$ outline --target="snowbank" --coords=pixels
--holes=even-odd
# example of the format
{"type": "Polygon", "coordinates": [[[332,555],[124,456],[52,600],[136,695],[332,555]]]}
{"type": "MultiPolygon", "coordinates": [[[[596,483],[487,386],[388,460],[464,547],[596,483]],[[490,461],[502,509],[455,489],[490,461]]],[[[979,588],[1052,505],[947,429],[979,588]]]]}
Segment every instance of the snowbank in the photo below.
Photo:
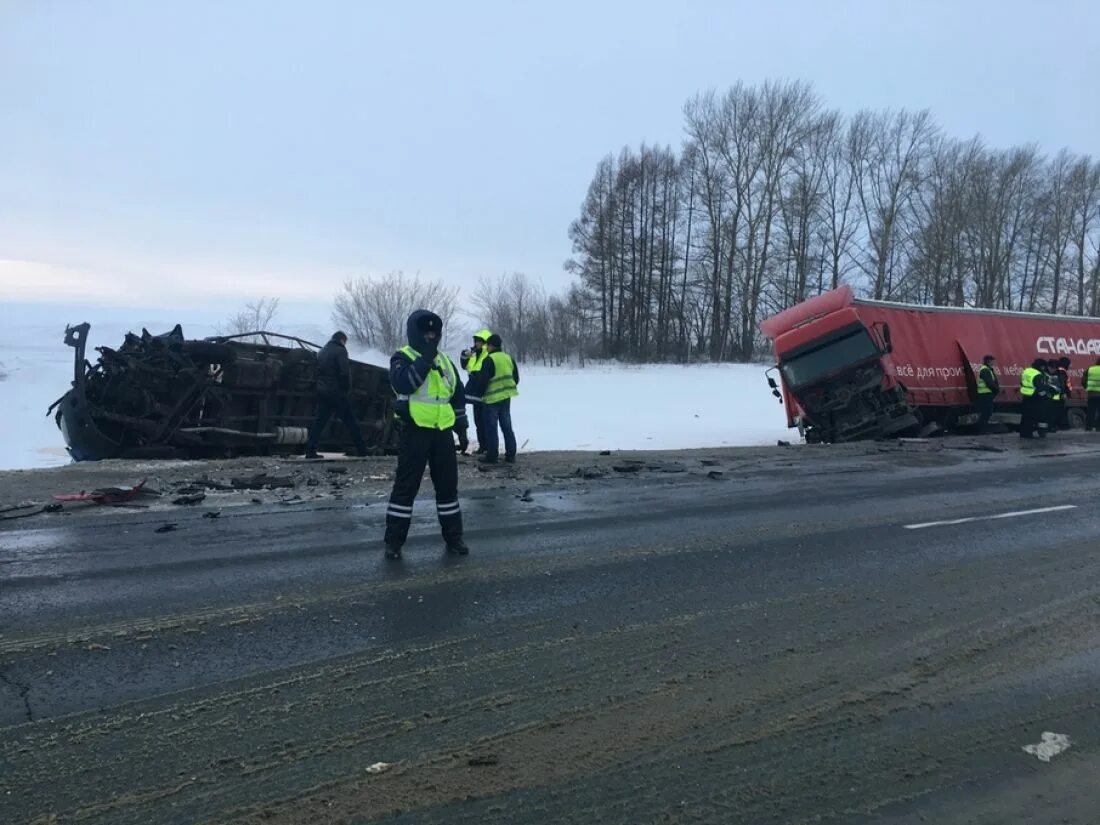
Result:
{"type": "MultiPolygon", "coordinates": [[[[790,438],[782,408],[770,394],[760,365],[655,366],[592,366],[585,368],[551,368],[521,365],[520,397],[513,402],[513,419],[521,451],[547,450],[658,449],[769,444],[780,438],[790,438]]],[[[72,379],[72,350],[64,345],[62,328],[10,325],[0,332],[0,363],[7,377],[0,381],[0,406],[6,418],[0,443],[0,469],[44,467],[68,463],[63,440],[52,418],[45,415],[47,407],[67,390],[72,379]]],[[[114,324],[92,326],[88,358],[94,361],[94,345],[119,346],[127,329],[114,324]]],[[[209,327],[184,327],[189,338],[215,334],[209,327]]],[[[149,326],[151,333],[164,332],[159,326],[149,326]]],[[[367,358],[383,365],[389,359],[367,358]]]]}

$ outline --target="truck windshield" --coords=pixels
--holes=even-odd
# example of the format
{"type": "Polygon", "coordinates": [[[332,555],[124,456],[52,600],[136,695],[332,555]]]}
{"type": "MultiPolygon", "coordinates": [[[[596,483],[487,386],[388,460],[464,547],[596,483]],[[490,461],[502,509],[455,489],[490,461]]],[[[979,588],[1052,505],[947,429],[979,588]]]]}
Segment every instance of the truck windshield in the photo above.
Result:
{"type": "Polygon", "coordinates": [[[782,366],[782,371],[788,384],[793,387],[809,384],[827,375],[840,370],[847,366],[879,355],[878,350],[864,329],[859,329],[844,337],[833,340],[819,347],[788,360],[782,366]]]}

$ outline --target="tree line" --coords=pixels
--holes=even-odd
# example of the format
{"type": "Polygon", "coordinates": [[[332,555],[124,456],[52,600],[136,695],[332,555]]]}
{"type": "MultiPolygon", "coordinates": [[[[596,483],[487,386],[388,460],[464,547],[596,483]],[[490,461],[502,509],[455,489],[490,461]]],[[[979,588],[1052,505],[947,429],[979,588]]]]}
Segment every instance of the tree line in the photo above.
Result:
{"type": "Polygon", "coordinates": [[[943,134],[928,111],[864,111],[847,118],[827,108],[806,82],[748,85],[697,95],[684,105],[685,142],[680,151],[643,145],[600,160],[578,216],[569,229],[574,254],[568,265],[594,319],[595,339],[587,343],[599,355],[642,361],[675,359],[750,360],[761,351],[758,323],[767,316],[844,283],[877,300],[1100,316],[1100,162],[1065,150],[1046,158],[1034,144],[996,150],[977,137],[962,141],[943,134]]]}
{"type": "MultiPolygon", "coordinates": [[[[428,305],[443,317],[451,349],[468,345],[455,338],[461,317],[499,333],[517,360],[555,363],[592,357],[635,361],[752,360],[768,352],[757,328],[761,319],[845,283],[866,297],[912,303],[1100,316],[1100,161],[1064,150],[1047,157],[1033,144],[998,150],[976,137],[963,140],[944,134],[928,111],[861,111],[848,118],[828,108],[808,84],[795,80],[698,94],[683,105],[684,142],[680,149],[644,145],[607,156],[598,163],[576,219],[567,228],[573,253],[566,266],[574,281],[560,293],[548,293],[537,280],[518,273],[483,278],[467,297],[456,287],[399,273],[349,280],[335,298],[333,319],[358,343],[388,352],[403,345],[409,308],[428,305]]],[[[232,319],[239,332],[270,318],[278,304],[259,302],[232,319]]]]}

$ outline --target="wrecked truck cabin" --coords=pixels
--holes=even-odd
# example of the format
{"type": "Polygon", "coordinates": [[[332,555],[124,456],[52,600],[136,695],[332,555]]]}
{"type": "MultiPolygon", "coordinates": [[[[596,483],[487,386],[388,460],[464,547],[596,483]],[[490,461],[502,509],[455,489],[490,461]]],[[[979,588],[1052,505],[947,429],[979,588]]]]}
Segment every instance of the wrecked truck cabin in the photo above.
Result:
{"type": "MultiPolygon", "coordinates": [[[[72,457],[78,461],[117,458],[191,458],[302,453],[315,410],[318,344],[268,331],[187,341],[180,325],[161,335],[128,333],[120,348],[96,347],[99,357],[93,365],[86,357],[89,323],[66,328],[65,343],[74,349],[74,377],[70,390],[50,407],[72,457]]],[[[386,369],[353,360],[351,364],[351,399],[366,445],[380,454],[396,450],[396,437],[391,410],[393,397],[386,369]]],[[[332,420],[317,445],[323,452],[352,450],[353,440],[340,421],[332,420]]]]}

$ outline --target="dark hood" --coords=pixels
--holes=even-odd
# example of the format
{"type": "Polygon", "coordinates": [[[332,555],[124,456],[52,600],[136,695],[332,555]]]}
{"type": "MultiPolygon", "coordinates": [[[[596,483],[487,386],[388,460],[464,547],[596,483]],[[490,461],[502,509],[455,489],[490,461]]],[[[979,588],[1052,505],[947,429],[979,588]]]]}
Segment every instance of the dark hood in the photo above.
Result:
{"type": "Polygon", "coordinates": [[[424,334],[421,327],[425,330],[434,329],[442,336],[442,319],[437,315],[427,310],[419,309],[411,314],[407,321],[407,339],[410,346],[419,352],[423,351],[425,343],[424,334]]]}

